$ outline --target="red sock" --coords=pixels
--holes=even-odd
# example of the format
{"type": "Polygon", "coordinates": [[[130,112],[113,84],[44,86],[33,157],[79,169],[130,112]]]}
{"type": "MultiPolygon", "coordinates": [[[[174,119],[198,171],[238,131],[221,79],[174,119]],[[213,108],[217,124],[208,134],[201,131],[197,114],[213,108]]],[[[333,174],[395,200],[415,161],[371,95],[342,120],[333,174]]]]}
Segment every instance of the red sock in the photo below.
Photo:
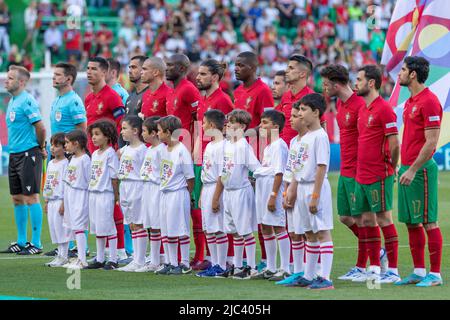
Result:
{"type": "Polygon", "coordinates": [[[160,254],[164,254],[165,253],[163,243],[161,240],[160,253],[160,254]]]}
{"type": "Polygon", "coordinates": [[[114,220],[116,225],[117,235],[117,249],[124,249],[125,245],[124,237],[124,233],[123,214],[121,210],[120,205],[115,204],[114,209],[114,220]]]}
{"type": "Polygon", "coordinates": [[[292,245],[292,240],[289,235],[290,245],[290,264],[294,263],[293,262],[293,258],[292,245]]]}
{"type": "Polygon", "coordinates": [[[396,228],[394,224],[392,224],[382,228],[383,236],[384,236],[385,246],[387,253],[389,268],[397,268],[398,260],[398,236],[396,228]]]}
{"type": "Polygon", "coordinates": [[[178,239],[178,245],[177,256],[178,262],[180,265],[181,261],[181,250],[179,238],[178,239]]]}
{"type": "MultiPolygon", "coordinates": [[[[208,245],[204,246],[206,247],[206,255],[207,257],[211,257],[210,251],[209,250],[209,246],[208,245]]],[[[203,236],[205,237],[206,240],[206,237],[205,232],[203,236]]]]}
{"type": "Polygon", "coordinates": [[[258,226],[258,234],[259,242],[261,249],[261,258],[262,260],[266,260],[266,253],[264,239],[262,232],[262,226],[260,223],[258,226]]]}
{"type": "Polygon", "coordinates": [[[366,227],[359,227],[358,234],[358,255],[357,262],[356,266],[360,268],[365,269],[367,265],[368,257],[367,242],[367,232],[366,227]]]}
{"type": "Polygon", "coordinates": [[[356,237],[358,237],[359,229],[357,225],[356,224],[355,222],[354,224],[348,227],[353,233],[356,237]]]}
{"type": "Polygon", "coordinates": [[[228,242],[228,249],[227,256],[230,257],[234,257],[234,240],[232,234],[227,234],[228,242]]]}
{"type": "Polygon", "coordinates": [[[195,246],[195,250],[194,261],[203,261],[204,259],[204,255],[205,245],[206,239],[202,229],[201,209],[192,209],[191,211],[192,223],[194,242],[195,246]]]}
{"type": "Polygon", "coordinates": [[[381,239],[380,229],[379,226],[375,226],[377,227],[366,227],[367,235],[367,241],[366,243],[371,266],[379,266],[381,265],[380,261],[381,239]]]}
{"type": "Polygon", "coordinates": [[[428,245],[430,260],[430,272],[436,273],[440,273],[441,262],[442,250],[443,240],[440,228],[436,227],[435,229],[427,230],[428,240],[428,245]]]}
{"type": "Polygon", "coordinates": [[[425,251],[426,239],[425,232],[423,227],[415,227],[411,228],[408,228],[409,241],[410,249],[413,261],[414,267],[415,268],[425,269],[425,251]]]}

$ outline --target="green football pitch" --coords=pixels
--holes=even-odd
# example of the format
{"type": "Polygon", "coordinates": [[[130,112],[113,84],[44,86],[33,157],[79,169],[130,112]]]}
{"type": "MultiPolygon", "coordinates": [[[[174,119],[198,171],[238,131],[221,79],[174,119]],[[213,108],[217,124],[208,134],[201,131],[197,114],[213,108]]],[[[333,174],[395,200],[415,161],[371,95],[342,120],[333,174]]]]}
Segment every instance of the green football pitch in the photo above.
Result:
{"type": "MultiPolygon", "coordinates": [[[[229,279],[203,279],[192,275],[174,276],[159,276],[147,273],[129,273],[99,270],[82,270],[80,274],[80,289],[69,289],[67,283],[75,284],[66,269],[45,267],[44,263],[49,261],[48,257],[39,256],[21,257],[11,254],[0,255],[0,300],[14,297],[46,299],[171,299],[218,300],[222,299],[237,300],[251,299],[258,300],[315,299],[368,299],[372,300],[389,299],[450,299],[450,266],[449,262],[450,254],[450,197],[450,172],[440,173],[439,196],[440,222],[444,240],[442,263],[443,286],[431,288],[417,288],[413,286],[401,287],[386,284],[376,288],[362,284],[340,281],[336,279],[354,265],[356,258],[356,240],[352,233],[339,223],[335,212],[335,228],[332,233],[335,248],[332,277],[334,281],[335,290],[316,292],[300,288],[287,288],[278,286],[270,282],[259,280],[241,281],[229,279]]],[[[9,196],[7,177],[0,177],[0,248],[6,248],[10,241],[15,241],[16,234],[14,225],[12,205],[9,196]]],[[[397,224],[399,235],[399,269],[402,276],[407,275],[412,269],[412,262],[408,246],[408,236],[404,225],[397,224]]],[[[45,251],[55,248],[51,243],[45,217],[42,237],[45,251]]],[[[337,185],[337,175],[333,173],[330,177],[334,193],[337,185]]],[[[90,248],[95,250],[95,240],[91,235],[89,241],[90,248]]],[[[398,214],[394,209],[395,221],[398,214]]],[[[257,259],[261,256],[258,251],[257,259]]]]}

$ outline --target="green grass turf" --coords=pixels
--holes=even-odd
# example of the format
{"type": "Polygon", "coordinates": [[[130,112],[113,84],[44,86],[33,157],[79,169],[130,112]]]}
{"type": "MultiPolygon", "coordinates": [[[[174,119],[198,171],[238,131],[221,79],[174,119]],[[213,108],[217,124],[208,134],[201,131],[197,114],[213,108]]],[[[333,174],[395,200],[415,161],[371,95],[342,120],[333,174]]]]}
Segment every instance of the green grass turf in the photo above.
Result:
{"type": "MultiPolygon", "coordinates": [[[[449,253],[450,218],[448,214],[450,210],[450,172],[442,172],[440,176],[439,194],[440,224],[444,238],[443,262],[442,271],[445,286],[435,288],[397,287],[390,285],[382,285],[380,289],[368,289],[366,285],[334,280],[335,290],[316,292],[304,289],[280,287],[266,281],[241,281],[229,279],[202,279],[191,275],[179,276],[159,276],[147,273],[142,274],[97,270],[81,270],[81,290],[69,290],[65,284],[69,276],[63,268],[49,268],[42,265],[50,259],[43,257],[21,257],[6,254],[0,255],[0,296],[28,297],[50,299],[182,299],[216,300],[225,299],[235,300],[250,299],[375,299],[450,299],[450,278],[449,253]]],[[[332,233],[335,247],[332,278],[336,278],[347,271],[356,261],[356,241],[351,232],[339,223],[335,212],[335,228],[332,233]]],[[[16,236],[13,218],[13,211],[9,195],[7,177],[0,177],[0,248],[5,248],[16,236]]],[[[408,237],[404,226],[397,223],[400,241],[399,256],[400,273],[404,276],[412,270],[412,262],[408,246],[408,237]]],[[[46,218],[44,219],[43,234],[43,243],[46,251],[54,248],[50,241],[46,218]]],[[[329,177],[336,195],[337,175],[333,173],[329,177]]],[[[90,237],[90,248],[95,249],[94,238],[90,237]]],[[[398,213],[394,209],[395,221],[398,213]]]]}

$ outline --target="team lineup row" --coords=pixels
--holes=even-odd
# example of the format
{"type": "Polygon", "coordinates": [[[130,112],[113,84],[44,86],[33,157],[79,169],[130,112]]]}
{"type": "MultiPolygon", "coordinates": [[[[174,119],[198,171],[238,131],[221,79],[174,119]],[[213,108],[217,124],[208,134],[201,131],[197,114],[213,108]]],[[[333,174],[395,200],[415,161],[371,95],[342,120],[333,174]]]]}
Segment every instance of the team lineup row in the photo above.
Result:
{"type": "MultiPolygon", "coordinates": [[[[189,191],[195,190],[195,174],[189,171],[189,166],[180,165],[179,173],[186,181],[185,193],[174,196],[171,187],[180,188],[180,181],[170,179],[177,174],[173,169],[179,159],[192,159],[189,151],[181,152],[183,144],[169,138],[176,129],[191,130],[193,119],[203,120],[203,125],[214,122],[205,115],[215,108],[228,115],[227,128],[234,131],[227,143],[223,143],[224,155],[220,183],[205,183],[200,197],[209,197],[205,204],[201,201],[203,224],[213,265],[206,271],[207,275],[229,273],[223,260],[223,247],[228,246],[227,233],[234,235],[234,278],[271,278],[276,274],[291,284],[320,289],[333,288],[329,277],[333,257],[331,195],[326,177],[329,160],[329,142],[326,134],[320,127],[320,118],[326,106],[323,97],[313,92],[305,85],[313,67],[307,58],[297,55],[292,56],[283,79],[290,86],[274,111],[264,111],[274,106],[271,91],[256,76],[257,61],[252,53],[242,53],[236,62],[236,77],[244,82],[235,92],[235,104],[229,104],[227,98],[211,106],[214,97],[226,95],[218,87],[225,66],[212,59],[201,64],[196,83],[207,95],[196,97],[192,89],[199,90],[184,78],[189,62],[184,55],[175,55],[165,63],[158,58],[142,59],[140,74],[149,88],[144,90],[141,107],[132,109],[129,97],[126,111],[105,82],[109,66],[102,58],[93,58],[88,67],[88,80],[94,91],[85,100],[89,137],[85,140],[92,152],[96,147],[93,123],[105,117],[116,120],[116,124],[121,127],[122,138],[130,144],[122,149],[121,162],[127,164],[118,173],[130,167],[132,145],[126,132],[133,132],[140,142],[138,116],[121,119],[125,112],[143,117],[161,116],[157,129],[146,131],[148,135],[158,136],[166,149],[166,158],[161,163],[161,203],[166,220],[161,218],[154,238],[167,237],[167,264],[162,268],[164,272],[178,273],[189,272],[189,191]],[[247,142],[236,133],[259,125],[262,136],[271,137],[269,132],[279,130],[281,139],[274,139],[264,150],[261,160],[263,173],[258,177],[259,162],[247,142]],[[261,224],[267,259],[267,269],[255,272],[255,241],[253,235],[257,224],[261,224]],[[222,210],[222,221],[210,223],[221,225],[219,229],[207,230],[208,212],[222,210]],[[256,199],[245,172],[251,170],[256,178],[256,199]],[[294,273],[289,272],[285,253],[292,249],[294,273]],[[274,265],[274,249],[276,258],[277,242],[280,249],[281,267],[278,271],[274,265]],[[289,167],[290,159],[293,178],[285,186],[286,172],[280,164],[289,167]],[[174,83],[174,89],[165,89],[165,94],[159,92],[166,78],[174,83]],[[294,124],[296,116],[304,128],[303,135],[294,124]],[[247,255],[247,267],[242,266],[243,244],[247,255]],[[157,94],[163,95],[165,108],[157,109],[161,104],[157,94]],[[176,249],[179,244],[182,259],[179,265],[176,249]],[[322,268],[316,277],[319,255],[322,268]],[[169,212],[180,212],[175,221],[169,212]],[[291,150],[283,152],[282,141],[287,150],[287,140],[291,150]],[[286,231],[286,219],[290,234],[291,246],[286,231]],[[223,206],[218,204],[223,188],[223,206]],[[152,115],[145,107],[152,104],[152,115]],[[292,104],[302,98],[307,100],[300,103],[292,104]],[[289,160],[281,161],[284,153],[289,160]],[[306,257],[304,267],[302,251],[306,257]],[[165,117],[167,113],[177,117],[165,117]],[[268,90],[270,98],[264,97],[268,90]]],[[[436,145],[443,110],[436,97],[423,84],[428,75],[428,63],[424,58],[411,57],[406,59],[399,80],[402,85],[408,86],[412,94],[405,107],[404,119],[405,131],[402,143],[402,165],[399,172],[399,217],[408,227],[414,263],[414,273],[401,281],[397,268],[398,239],[391,215],[393,182],[399,156],[396,117],[392,109],[379,95],[381,72],[376,66],[366,66],[359,71],[354,93],[349,85],[348,72],[342,66],[328,66],[322,70],[324,94],[338,97],[338,124],[340,128],[342,165],[338,191],[338,211],[342,220],[358,237],[358,263],[344,278],[356,278],[403,284],[417,283],[422,286],[443,284],[439,273],[442,239],[437,223],[437,167],[431,158],[436,145]],[[387,272],[380,275],[380,260],[381,238],[380,227],[383,232],[389,263],[387,272]],[[428,235],[431,258],[431,272],[426,275],[424,262],[425,230],[428,235]],[[368,273],[364,270],[369,259],[370,263],[368,273]]],[[[34,147],[11,153],[16,167],[10,169],[10,182],[15,208],[20,207],[19,194],[26,200],[40,188],[21,188],[25,158],[41,143],[39,108],[33,109],[29,97],[24,106],[23,121],[34,127],[34,147]]],[[[142,211],[132,199],[143,190],[124,181],[120,185],[120,202],[125,221],[131,223],[135,247],[134,261],[124,269],[136,269],[136,264],[142,267],[144,239],[146,246],[148,235],[139,219],[142,211]]],[[[91,231],[97,234],[97,258],[108,236],[113,244],[121,233],[118,226],[121,219],[115,215],[108,223],[110,228],[115,221],[115,233],[103,234],[100,218],[91,216],[91,231]]],[[[76,119],[83,124],[80,114],[70,115],[73,103],[64,110],[52,112],[55,123],[76,119]]],[[[86,219],[76,226],[78,249],[85,248],[84,234],[86,219]]],[[[208,146],[219,145],[217,139],[205,146],[204,142],[196,143],[204,153],[202,173],[212,165],[206,162],[208,146]]],[[[8,129],[21,119],[9,102],[8,111],[8,129]]],[[[70,206],[84,198],[74,192],[74,203],[64,196],[64,212],[70,212],[70,206]]],[[[85,195],[85,205],[99,206],[111,202],[92,198],[85,195]]],[[[61,68],[66,84],[75,81],[63,64],[61,68]]],[[[71,131],[66,137],[70,149],[71,131]]],[[[85,266],[86,262],[79,259],[78,266],[85,266]]],[[[34,203],[28,203],[32,216],[34,203]]],[[[32,158],[40,158],[38,149],[32,158]]],[[[9,71],[18,75],[22,70],[9,71]]],[[[194,228],[198,227],[192,214],[194,228]]],[[[64,214],[65,220],[73,216],[64,214]]]]}

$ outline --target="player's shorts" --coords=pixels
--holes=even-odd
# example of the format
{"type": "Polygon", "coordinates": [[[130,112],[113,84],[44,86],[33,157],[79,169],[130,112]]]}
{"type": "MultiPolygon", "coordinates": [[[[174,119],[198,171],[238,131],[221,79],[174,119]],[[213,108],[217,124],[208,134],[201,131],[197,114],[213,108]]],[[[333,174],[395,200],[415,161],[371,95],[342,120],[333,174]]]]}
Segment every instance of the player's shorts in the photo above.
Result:
{"type": "Polygon", "coordinates": [[[114,219],[114,207],[115,203],[114,198],[114,192],[92,192],[92,190],[89,194],[89,206],[90,228],[90,233],[99,236],[108,236],[117,234],[116,226],[114,219]]]}
{"type": "Polygon", "coordinates": [[[64,222],[69,229],[73,231],[81,231],[88,230],[89,220],[89,190],[76,189],[66,184],[64,194],[64,207],[65,211],[64,218],[64,222]]]}
{"type": "Polygon", "coordinates": [[[332,230],[333,228],[332,197],[330,185],[328,179],[324,179],[318,203],[318,211],[316,214],[312,214],[309,209],[309,206],[314,188],[314,183],[299,183],[297,190],[297,198],[294,206],[293,215],[294,230],[296,234],[303,234],[310,231],[316,233],[320,231],[332,230]]]}
{"type": "MultiPolygon", "coordinates": [[[[424,164],[416,173],[415,178],[409,186],[398,184],[398,213],[399,221],[401,222],[410,224],[429,223],[437,222],[438,218],[438,168],[436,162],[432,159],[424,164]]],[[[408,166],[401,166],[399,173],[399,177],[410,167],[408,166]]]]}
{"type": "Polygon", "coordinates": [[[193,209],[198,209],[199,207],[199,202],[201,194],[202,187],[201,174],[202,170],[202,166],[194,165],[194,173],[195,177],[194,184],[194,188],[192,194],[192,198],[194,201],[194,205],[193,209]]]}
{"type": "Polygon", "coordinates": [[[122,180],[120,183],[120,204],[124,217],[124,224],[143,224],[144,219],[143,218],[141,207],[143,193],[142,192],[143,185],[143,181],[126,180],[122,180]]]}
{"type": "Polygon", "coordinates": [[[276,200],[276,210],[273,212],[269,211],[268,206],[268,202],[273,189],[274,176],[264,176],[256,179],[255,201],[256,207],[257,220],[258,224],[262,224],[270,226],[286,227],[286,215],[282,205],[283,197],[282,199],[282,194],[284,190],[284,185],[282,184],[278,193],[276,200]]]}
{"type": "Polygon", "coordinates": [[[393,188],[394,176],[392,175],[387,177],[383,180],[370,184],[361,184],[356,181],[355,192],[355,210],[362,213],[367,212],[371,212],[375,213],[392,210],[393,196],[393,188]]]}
{"type": "Polygon", "coordinates": [[[190,196],[186,187],[175,191],[165,191],[161,192],[160,203],[160,216],[161,232],[162,236],[173,237],[190,236],[190,196]]]}
{"type": "Polygon", "coordinates": [[[247,235],[258,230],[255,203],[255,198],[253,189],[250,185],[244,188],[233,190],[224,190],[223,196],[224,206],[224,228],[226,233],[236,233],[241,236],[247,235]]]}
{"type": "Polygon", "coordinates": [[[26,151],[18,153],[11,153],[9,157],[8,178],[9,176],[10,195],[16,195],[21,194],[26,195],[39,194],[40,192],[42,169],[42,154],[39,148],[35,147],[26,151]]]}
{"type": "Polygon", "coordinates": [[[362,214],[356,211],[355,204],[355,190],[356,182],[354,178],[339,176],[337,192],[337,208],[339,216],[356,216],[362,214]]]}
{"type": "Polygon", "coordinates": [[[285,210],[286,214],[287,224],[287,229],[288,233],[295,233],[295,231],[293,219],[293,210],[292,208],[285,210]]]}
{"type": "Polygon", "coordinates": [[[143,219],[143,227],[146,228],[156,229],[160,229],[160,196],[161,194],[160,189],[160,185],[152,182],[144,182],[143,187],[142,194],[143,194],[141,207],[143,219]]]}
{"type": "Polygon", "coordinates": [[[53,244],[59,244],[66,243],[74,239],[74,233],[64,225],[64,216],[59,213],[60,208],[63,202],[62,198],[57,200],[49,200],[47,207],[47,214],[50,234],[51,240],[53,244]]]}
{"type": "Polygon", "coordinates": [[[219,212],[213,212],[212,207],[212,202],[216,187],[216,183],[211,183],[209,184],[203,184],[203,188],[201,194],[201,201],[202,223],[202,227],[204,232],[209,233],[224,232],[224,225],[223,202],[223,198],[221,195],[220,202],[219,212]]]}

